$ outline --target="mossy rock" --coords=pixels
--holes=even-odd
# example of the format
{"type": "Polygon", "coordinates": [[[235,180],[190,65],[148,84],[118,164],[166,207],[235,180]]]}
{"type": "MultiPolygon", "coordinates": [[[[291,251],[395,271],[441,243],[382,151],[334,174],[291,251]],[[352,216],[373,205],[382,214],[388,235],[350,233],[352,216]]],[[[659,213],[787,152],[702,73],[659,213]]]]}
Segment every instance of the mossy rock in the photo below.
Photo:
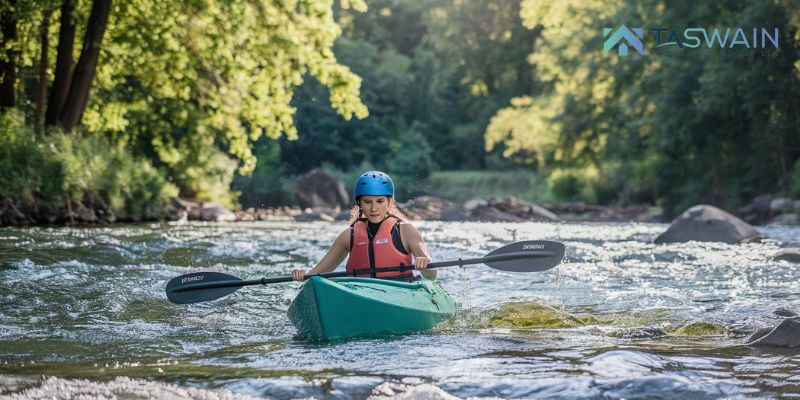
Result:
{"type": "Polygon", "coordinates": [[[719,324],[700,322],[693,322],[680,327],[676,329],[663,329],[668,333],[675,336],[713,336],[726,334],[729,330],[727,328],[719,324]]]}
{"type": "Polygon", "coordinates": [[[507,328],[571,328],[586,325],[582,321],[577,318],[559,311],[551,307],[534,302],[518,302],[503,304],[490,318],[489,323],[490,327],[507,328]]]}
{"type": "Polygon", "coordinates": [[[664,319],[664,314],[662,310],[651,313],[653,315],[630,314],[624,313],[601,315],[597,315],[589,313],[581,315],[574,315],[560,311],[552,307],[535,302],[516,302],[503,305],[491,315],[488,323],[489,327],[508,328],[572,328],[591,325],[602,326],[614,326],[623,327],[642,326],[655,319],[664,319]]]}

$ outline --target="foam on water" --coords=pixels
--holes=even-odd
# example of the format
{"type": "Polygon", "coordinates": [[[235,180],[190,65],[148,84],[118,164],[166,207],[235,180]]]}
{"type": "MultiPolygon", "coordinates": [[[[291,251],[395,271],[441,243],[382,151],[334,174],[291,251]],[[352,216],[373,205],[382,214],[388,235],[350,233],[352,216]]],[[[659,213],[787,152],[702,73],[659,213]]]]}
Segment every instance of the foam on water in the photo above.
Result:
{"type": "Polygon", "coordinates": [[[64,379],[56,377],[49,377],[36,384],[29,381],[24,383],[16,382],[10,383],[3,380],[12,378],[4,378],[0,374],[0,385],[6,384],[14,386],[18,393],[2,396],[0,398],[12,400],[17,400],[37,398],[76,398],[109,399],[121,397],[128,398],[152,399],[159,398],[211,400],[239,400],[256,399],[261,398],[247,395],[234,393],[227,389],[219,390],[208,390],[189,387],[182,387],[177,385],[146,380],[118,377],[108,382],[98,382],[81,379],[64,379]]]}
{"type": "Polygon", "coordinates": [[[165,299],[164,286],[171,277],[199,270],[224,272],[244,279],[284,275],[296,268],[308,268],[321,258],[345,225],[341,223],[260,222],[220,224],[194,223],[182,226],[143,225],[79,228],[0,228],[0,374],[0,395],[46,394],[57,386],[77,396],[115,396],[221,398],[234,395],[281,398],[340,398],[559,397],[713,397],[770,396],[789,391],[800,392],[800,357],[790,351],[741,347],[742,340],[756,329],[775,325],[786,315],[800,310],[800,267],[771,257],[783,246],[800,246],[800,229],[783,227],[763,228],[770,239],[750,244],[689,243],[654,246],[651,241],[666,228],[666,224],[416,223],[436,260],[479,257],[514,240],[558,239],[567,245],[566,261],[545,273],[514,274],[477,266],[439,270],[439,279],[461,307],[457,318],[427,334],[321,343],[299,342],[285,312],[301,284],[291,283],[245,288],[209,304],[175,305],[165,299]],[[544,314],[573,323],[491,323],[509,307],[513,307],[515,321],[545,321],[544,314]]]}

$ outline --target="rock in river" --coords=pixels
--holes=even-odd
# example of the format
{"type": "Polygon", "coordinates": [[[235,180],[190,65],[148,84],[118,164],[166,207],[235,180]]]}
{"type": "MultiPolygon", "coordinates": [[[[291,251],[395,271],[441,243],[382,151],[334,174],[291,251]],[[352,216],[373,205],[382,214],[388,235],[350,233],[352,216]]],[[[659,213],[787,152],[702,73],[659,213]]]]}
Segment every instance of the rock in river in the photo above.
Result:
{"type": "Polygon", "coordinates": [[[759,337],[760,331],[751,336],[748,344],[754,346],[770,346],[796,348],[800,347],[800,317],[794,317],[785,319],[773,329],[764,335],[759,337]]]}
{"type": "Polygon", "coordinates": [[[667,231],[663,233],[655,239],[655,244],[695,241],[712,242],[737,243],[753,241],[763,237],[753,227],[742,220],[718,208],[708,205],[698,205],[688,209],[673,221],[667,231]]]}

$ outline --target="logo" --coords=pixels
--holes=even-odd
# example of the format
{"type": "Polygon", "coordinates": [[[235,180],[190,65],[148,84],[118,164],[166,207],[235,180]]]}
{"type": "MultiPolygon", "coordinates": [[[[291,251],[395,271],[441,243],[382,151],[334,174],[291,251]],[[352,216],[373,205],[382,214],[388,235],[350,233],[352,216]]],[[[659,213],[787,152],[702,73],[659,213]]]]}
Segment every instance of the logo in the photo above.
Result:
{"type": "Polygon", "coordinates": [[[545,245],[541,244],[526,244],[528,245],[523,245],[523,250],[537,250],[544,249],[545,247],[545,245]]]}
{"type": "Polygon", "coordinates": [[[388,239],[387,238],[383,238],[375,241],[375,244],[384,244],[388,243],[388,239]]]}
{"type": "Polygon", "coordinates": [[[627,56],[629,45],[633,47],[640,55],[644,55],[643,42],[644,33],[643,28],[632,28],[632,30],[623,25],[617,31],[612,34],[613,28],[604,28],[604,37],[606,38],[604,44],[604,54],[606,54],[619,44],[618,53],[621,56],[627,56]]]}
{"type": "Polygon", "coordinates": [[[676,30],[671,28],[655,27],[650,29],[655,35],[657,48],[674,44],[680,48],[688,47],[693,49],[700,48],[704,42],[708,49],[715,47],[723,49],[727,48],[731,49],[735,47],[750,49],[774,47],[779,49],[779,29],[775,27],[772,32],[765,28],[753,28],[752,31],[741,28],[727,28],[723,29],[715,28],[710,30],[705,28],[685,28],[682,35],[676,30]],[[662,33],[670,32],[666,41],[662,41],[662,33]]]}
{"type": "Polygon", "coordinates": [[[204,275],[197,275],[199,276],[195,276],[187,277],[182,279],[181,282],[182,283],[197,281],[201,281],[204,279],[204,275]]]}
{"type": "Polygon", "coordinates": [[[619,29],[609,28],[603,28],[603,34],[604,38],[603,53],[607,54],[616,47],[620,56],[628,56],[630,46],[641,55],[645,55],[645,43],[649,44],[648,55],[657,56],[673,54],[692,54],[691,50],[698,50],[695,54],[703,55],[709,54],[707,50],[717,49],[724,55],[751,55],[760,54],[766,56],[774,56],[779,47],[780,39],[780,33],[778,28],[755,27],[751,28],[735,27],[717,27],[713,28],[691,27],[685,29],[669,27],[649,27],[646,39],[644,28],[629,28],[622,24],[619,29]],[[676,51],[663,51],[673,49],[676,51]]]}

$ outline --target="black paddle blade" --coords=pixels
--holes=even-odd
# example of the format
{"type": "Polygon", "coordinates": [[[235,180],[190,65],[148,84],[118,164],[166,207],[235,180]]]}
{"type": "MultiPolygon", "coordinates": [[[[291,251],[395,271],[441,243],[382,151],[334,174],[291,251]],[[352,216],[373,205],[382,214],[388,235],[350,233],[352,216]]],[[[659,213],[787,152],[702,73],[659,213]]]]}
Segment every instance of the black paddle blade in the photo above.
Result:
{"type": "Polygon", "coordinates": [[[172,302],[178,304],[186,304],[213,300],[227,295],[236,291],[240,288],[242,280],[234,276],[222,273],[214,272],[198,272],[184,275],[171,279],[166,287],[166,294],[168,299],[172,302]]]}
{"type": "Polygon", "coordinates": [[[544,271],[553,268],[563,260],[565,252],[565,247],[562,243],[553,241],[523,241],[513,243],[495,250],[488,254],[484,258],[484,264],[492,268],[504,271],[515,272],[535,272],[544,271]]]}

